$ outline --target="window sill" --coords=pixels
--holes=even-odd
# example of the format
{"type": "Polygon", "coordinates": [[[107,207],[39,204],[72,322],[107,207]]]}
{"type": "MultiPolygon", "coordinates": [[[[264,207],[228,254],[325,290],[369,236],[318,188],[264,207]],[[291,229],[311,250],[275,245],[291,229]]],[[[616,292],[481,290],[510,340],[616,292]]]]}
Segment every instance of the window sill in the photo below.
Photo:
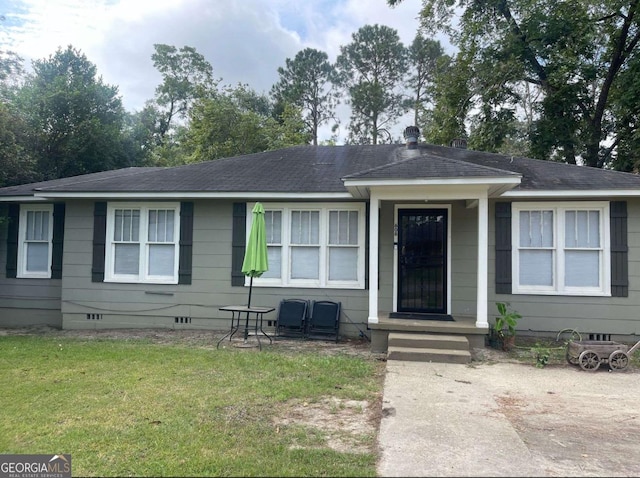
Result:
{"type": "Polygon", "coordinates": [[[111,278],[109,279],[105,278],[104,283],[115,283],[130,284],[153,285],[178,285],[178,280],[164,281],[145,281],[129,279],[115,279],[111,278]]]}
{"type": "MultiPolygon", "coordinates": [[[[253,287],[263,287],[261,288],[270,287],[277,288],[300,289],[308,289],[312,288],[317,289],[351,290],[364,290],[365,288],[363,284],[325,284],[325,285],[305,283],[291,283],[287,284],[279,283],[266,283],[258,284],[254,278],[253,287]]],[[[249,284],[247,281],[244,286],[249,288],[249,284]]]]}
{"type": "Polygon", "coordinates": [[[555,291],[541,291],[521,290],[516,291],[512,291],[512,295],[552,296],[580,297],[611,297],[611,292],[604,292],[600,291],[596,292],[592,291],[582,291],[584,292],[576,291],[561,291],[563,292],[555,291]]]}

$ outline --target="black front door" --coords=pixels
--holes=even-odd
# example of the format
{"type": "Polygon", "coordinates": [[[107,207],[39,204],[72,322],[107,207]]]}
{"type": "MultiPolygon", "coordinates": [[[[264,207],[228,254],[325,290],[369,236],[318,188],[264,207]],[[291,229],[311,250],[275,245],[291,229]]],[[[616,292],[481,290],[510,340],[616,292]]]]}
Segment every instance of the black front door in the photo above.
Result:
{"type": "Polygon", "coordinates": [[[398,214],[398,295],[397,312],[435,313],[440,314],[447,313],[447,229],[448,213],[447,209],[399,209],[398,214]]]}

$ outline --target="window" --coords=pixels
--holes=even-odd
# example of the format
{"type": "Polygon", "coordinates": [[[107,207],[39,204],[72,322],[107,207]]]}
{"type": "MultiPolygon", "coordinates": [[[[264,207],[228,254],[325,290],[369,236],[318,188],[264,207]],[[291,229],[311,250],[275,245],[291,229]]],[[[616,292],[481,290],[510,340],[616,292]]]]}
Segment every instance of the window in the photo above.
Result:
{"type": "Polygon", "coordinates": [[[53,205],[22,205],[20,209],[18,252],[18,278],[51,278],[53,223],[53,205]]]}
{"type": "Polygon", "coordinates": [[[178,203],[152,203],[143,205],[139,204],[109,203],[107,210],[107,236],[105,255],[105,281],[118,282],[178,283],[178,256],[179,218],[180,208],[178,203]]]}
{"type": "MultiPolygon", "coordinates": [[[[365,212],[364,205],[342,204],[310,204],[265,204],[265,217],[268,248],[269,270],[258,279],[254,279],[254,285],[264,285],[302,287],[364,288],[364,264],[365,212]]],[[[248,213],[248,231],[251,218],[248,213]]],[[[247,205],[250,211],[253,205],[247,205]]]]}
{"type": "Polygon", "coordinates": [[[533,203],[513,203],[514,220],[512,224],[514,293],[580,295],[610,295],[609,203],[597,202],[555,204],[533,203]]]}

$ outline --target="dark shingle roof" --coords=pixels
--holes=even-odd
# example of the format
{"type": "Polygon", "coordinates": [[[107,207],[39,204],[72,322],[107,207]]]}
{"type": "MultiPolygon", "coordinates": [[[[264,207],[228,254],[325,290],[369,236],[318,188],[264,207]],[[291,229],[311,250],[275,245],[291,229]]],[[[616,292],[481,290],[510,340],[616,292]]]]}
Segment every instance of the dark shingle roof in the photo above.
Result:
{"type": "Polygon", "coordinates": [[[517,173],[444,157],[417,149],[411,150],[404,148],[396,151],[397,160],[368,170],[349,175],[345,179],[355,180],[376,179],[380,180],[397,179],[440,178],[473,177],[480,178],[511,176],[519,176],[517,173]]]}
{"type": "Polygon", "coordinates": [[[434,146],[425,146],[426,149],[433,149],[437,154],[466,162],[518,173],[522,175],[522,182],[515,190],[597,190],[636,189],[640,187],[640,176],[634,174],[555,162],[459,149],[434,146]]]}
{"type": "Polygon", "coordinates": [[[521,184],[515,190],[603,190],[640,189],[640,176],[632,174],[545,161],[424,144],[420,144],[417,149],[410,150],[404,145],[385,145],[301,146],[168,168],[131,168],[0,189],[0,196],[29,195],[36,189],[43,192],[151,193],[188,192],[347,193],[343,180],[358,181],[428,178],[476,177],[481,178],[522,176],[521,184]]]}
{"type": "Polygon", "coordinates": [[[0,196],[31,196],[35,190],[39,190],[43,188],[53,188],[57,187],[62,188],[80,185],[84,183],[89,183],[100,180],[111,180],[125,177],[129,177],[151,171],[160,170],[165,168],[146,167],[132,167],[120,169],[93,173],[83,175],[38,182],[0,188],[0,196]]]}

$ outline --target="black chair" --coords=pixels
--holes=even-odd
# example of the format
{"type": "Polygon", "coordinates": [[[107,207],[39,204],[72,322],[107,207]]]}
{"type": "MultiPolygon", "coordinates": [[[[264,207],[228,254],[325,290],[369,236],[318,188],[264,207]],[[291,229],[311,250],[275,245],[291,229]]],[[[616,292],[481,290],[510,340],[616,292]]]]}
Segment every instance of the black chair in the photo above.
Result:
{"type": "Polygon", "coordinates": [[[308,323],[307,332],[307,337],[311,339],[333,339],[337,342],[339,338],[339,330],[341,306],[341,302],[339,302],[324,300],[326,301],[313,301],[311,308],[311,312],[308,323]]]}
{"type": "Polygon", "coordinates": [[[276,335],[281,336],[304,337],[306,325],[309,301],[300,299],[283,299],[280,303],[276,320],[276,335]]]}

